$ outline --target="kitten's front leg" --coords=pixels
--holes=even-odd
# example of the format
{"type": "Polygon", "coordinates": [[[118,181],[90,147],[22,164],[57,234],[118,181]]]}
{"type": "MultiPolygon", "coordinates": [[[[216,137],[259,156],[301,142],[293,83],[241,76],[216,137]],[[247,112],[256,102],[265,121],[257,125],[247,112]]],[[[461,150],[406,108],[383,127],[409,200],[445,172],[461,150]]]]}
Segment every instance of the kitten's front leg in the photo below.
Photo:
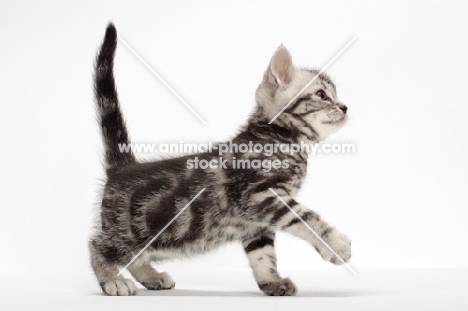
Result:
{"type": "MultiPolygon", "coordinates": [[[[332,253],[325,244],[312,232],[307,227],[295,214],[299,215],[316,234],[327,244],[331,247],[338,256],[346,262],[351,258],[351,242],[349,238],[327,223],[316,213],[302,205],[289,196],[281,196],[282,200],[287,203],[288,207],[274,194],[268,190],[263,193],[259,194],[257,202],[251,210],[255,211],[251,220],[257,221],[261,223],[272,227],[281,229],[305,240],[312,244],[324,260],[331,262],[338,265],[344,263],[332,253]],[[294,214],[291,209],[295,212],[294,214]]],[[[276,193],[281,193],[281,190],[277,190],[276,193]]]]}
{"type": "Polygon", "coordinates": [[[279,207],[278,213],[287,212],[275,224],[283,230],[303,239],[312,244],[323,259],[337,265],[340,265],[349,260],[351,256],[351,241],[348,237],[326,222],[316,213],[290,198],[283,199],[295,213],[291,212],[291,210],[280,201],[283,207],[279,207]],[[340,258],[337,258],[327,246],[328,245],[340,258]],[[302,222],[301,219],[306,222],[310,229],[302,222]],[[324,241],[322,242],[318,237],[324,241]]]}
{"type": "Polygon", "coordinates": [[[260,289],[266,294],[272,296],[287,296],[294,295],[297,290],[295,284],[288,278],[281,278],[278,273],[277,268],[277,261],[274,246],[275,232],[268,230],[261,234],[249,239],[243,240],[243,246],[246,253],[256,281],[260,289]]]}

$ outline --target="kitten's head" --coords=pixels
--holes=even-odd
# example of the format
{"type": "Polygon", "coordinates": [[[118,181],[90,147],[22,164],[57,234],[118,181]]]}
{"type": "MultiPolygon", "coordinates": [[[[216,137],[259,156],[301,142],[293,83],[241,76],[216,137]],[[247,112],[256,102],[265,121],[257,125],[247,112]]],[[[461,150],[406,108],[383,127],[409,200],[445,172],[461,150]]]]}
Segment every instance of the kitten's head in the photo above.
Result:
{"type": "MultiPolygon", "coordinates": [[[[335,132],[347,122],[347,107],[338,99],[335,86],[328,76],[322,73],[273,121],[282,126],[293,127],[305,135],[310,139],[319,141],[324,139],[329,135],[335,132]]],[[[277,50],[273,56],[256,93],[256,100],[261,112],[268,120],[272,120],[318,73],[318,71],[298,68],[293,65],[291,56],[288,50],[282,45],[277,50]]]]}

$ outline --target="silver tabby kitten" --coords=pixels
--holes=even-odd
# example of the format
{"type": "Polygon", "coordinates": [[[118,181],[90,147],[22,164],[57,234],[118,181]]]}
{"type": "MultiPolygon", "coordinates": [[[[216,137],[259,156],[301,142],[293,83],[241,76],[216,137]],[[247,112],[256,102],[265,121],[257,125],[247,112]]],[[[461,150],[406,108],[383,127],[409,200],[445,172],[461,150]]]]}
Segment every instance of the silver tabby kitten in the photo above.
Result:
{"type": "MultiPolygon", "coordinates": [[[[275,153],[269,157],[261,153],[246,153],[232,152],[222,155],[228,162],[227,168],[189,169],[186,161],[193,159],[218,159],[217,152],[190,155],[147,163],[139,163],[132,153],[119,153],[118,144],[130,143],[119,105],[113,73],[113,61],[117,43],[116,28],[110,23],[96,61],[95,74],[95,92],[105,148],[105,160],[107,180],[102,197],[99,228],[89,241],[91,263],[102,290],[109,295],[135,295],[138,289],[132,281],[118,274],[119,270],[128,263],[202,189],[206,189],[146,250],[128,269],[134,278],[149,290],[172,289],[176,284],[169,275],[155,270],[150,263],[166,259],[183,257],[208,251],[228,241],[241,241],[259,288],[267,295],[293,295],[297,291],[293,281],[278,274],[274,245],[275,231],[281,230],[308,241],[325,260],[337,264],[341,263],[269,189],[273,189],[346,262],[351,256],[350,240],[315,213],[293,199],[306,176],[308,154],[304,152],[288,153],[275,153]],[[234,169],[231,164],[233,158],[288,161],[288,167],[267,171],[260,169],[234,169]]],[[[337,98],[335,86],[324,73],[271,124],[267,123],[319,72],[294,67],[289,52],[284,46],[280,46],[273,57],[256,92],[257,107],[245,126],[231,142],[238,144],[253,142],[262,144],[307,143],[318,142],[339,129],[347,120],[347,108],[337,98]]]]}

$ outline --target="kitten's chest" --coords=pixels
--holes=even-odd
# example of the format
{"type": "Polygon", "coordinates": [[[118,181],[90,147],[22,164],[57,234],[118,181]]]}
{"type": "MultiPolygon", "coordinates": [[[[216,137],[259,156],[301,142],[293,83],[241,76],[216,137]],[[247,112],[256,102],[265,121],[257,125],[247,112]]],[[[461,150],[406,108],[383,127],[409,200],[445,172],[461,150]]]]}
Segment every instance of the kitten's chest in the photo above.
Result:
{"type": "Polygon", "coordinates": [[[306,178],[307,174],[307,161],[302,161],[302,158],[297,159],[299,158],[295,157],[297,158],[292,158],[290,161],[290,168],[289,166],[290,174],[290,183],[291,193],[293,196],[298,192],[306,178]]]}

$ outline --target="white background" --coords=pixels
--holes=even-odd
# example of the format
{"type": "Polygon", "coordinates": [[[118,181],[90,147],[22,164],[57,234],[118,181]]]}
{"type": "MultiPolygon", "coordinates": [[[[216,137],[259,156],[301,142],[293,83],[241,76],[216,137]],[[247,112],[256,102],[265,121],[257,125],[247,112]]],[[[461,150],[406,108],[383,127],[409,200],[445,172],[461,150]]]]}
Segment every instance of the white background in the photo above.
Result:
{"type": "MultiPolygon", "coordinates": [[[[169,1],[61,1],[3,1],[0,5],[0,107],[1,158],[0,275],[30,276],[74,274],[94,279],[88,261],[87,239],[91,231],[93,208],[99,200],[97,193],[104,175],[101,166],[101,139],[95,116],[92,87],[92,71],[95,54],[102,41],[107,22],[113,20],[121,36],[209,123],[203,126],[121,43],[118,47],[115,68],[119,95],[133,142],[219,141],[231,139],[255,107],[254,92],[275,49],[281,44],[288,46],[296,65],[316,68],[324,65],[355,35],[356,41],[327,71],[336,82],[340,99],[348,105],[351,119],[348,125],[328,141],[356,143],[357,153],[349,155],[318,155],[310,160],[310,173],[299,199],[353,239],[353,257],[350,263],[355,269],[374,268],[467,267],[468,218],[466,189],[468,185],[467,102],[468,68],[467,5],[460,1],[393,1],[383,4],[364,0],[358,4],[347,1],[169,1]]],[[[209,272],[217,269],[234,270],[248,267],[241,246],[234,244],[197,259],[164,264],[168,270],[209,272]]],[[[277,244],[280,269],[286,274],[293,269],[329,268],[307,244],[291,236],[281,235],[277,244]]]]}

